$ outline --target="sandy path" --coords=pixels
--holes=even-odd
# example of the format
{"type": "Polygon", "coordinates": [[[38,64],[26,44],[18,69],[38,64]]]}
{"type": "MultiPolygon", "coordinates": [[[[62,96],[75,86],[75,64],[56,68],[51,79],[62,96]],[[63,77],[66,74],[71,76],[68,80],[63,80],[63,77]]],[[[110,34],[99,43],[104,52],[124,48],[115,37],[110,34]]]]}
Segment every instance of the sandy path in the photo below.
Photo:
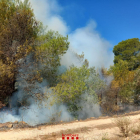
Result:
{"type": "MultiPolygon", "coordinates": [[[[41,126],[41,130],[38,130],[38,128],[30,128],[19,130],[21,129],[15,130],[10,130],[6,132],[0,132],[0,140],[16,140],[27,139],[36,138],[40,136],[38,135],[48,135],[54,132],[59,132],[63,130],[72,129],[70,130],[86,127],[90,127],[90,132],[78,133],[79,137],[83,138],[87,140],[91,140],[89,139],[96,140],[100,140],[103,135],[108,134],[109,137],[113,137],[120,134],[119,131],[119,130],[112,122],[112,118],[101,118],[99,119],[95,119],[87,121],[76,122],[65,124],[54,125],[48,126],[41,126]]],[[[133,119],[133,122],[138,122],[138,121],[140,118],[140,114],[136,114],[138,115],[131,115],[129,116],[132,121],[133,119]]],[[[58,140],[63,139],[59,137],[58,140]]]]}

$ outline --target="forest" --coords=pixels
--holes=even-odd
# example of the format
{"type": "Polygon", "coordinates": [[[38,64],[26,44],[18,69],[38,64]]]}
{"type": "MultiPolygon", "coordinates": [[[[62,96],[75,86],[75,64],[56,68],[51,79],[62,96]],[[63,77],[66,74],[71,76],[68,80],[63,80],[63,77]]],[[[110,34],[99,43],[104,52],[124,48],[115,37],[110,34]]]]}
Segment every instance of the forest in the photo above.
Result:
{"type": "MultiPolygon", "coordinates": [[[[114,65],[110,66],[108,69],[103,67],[97,68],[93,67],[89,67],[89,63],[88,60],[84,58],[84,53],[78,54],[73,51],[73,55],[80,64],[80,66],[71,65],[69,68],[61,64],[61,57],[68,51],[70,42],[68,40],[68,36],[63,36],[57,32],[51,30],[47,30],[47,27],[41,22],[36,19],[33,11],[28,0],[23,1],[17,0],[0,0],[0,109],[2,114],[4,108],[10,109],[14,108],[16,116],[20,114],[19,108],[30,108],[34,103],[41,108],[42,106],[52,106],[55,104],[57,107],[63,105],[69,113],[71,117],[83,119],[89,117],[86,113],[82,113],[84,105],[88,105],[89,109],[99,109],[100,111],[97,116],[102,114],[111,115],[116,113],[125,112],[126,107],[132,106],[135,108],[140,106],[140,43],[139,38],[133,38],[119,42],[113,49],[114,57],[114,65]],[[93,105],[98,106],[97,108],[89,108],[93,105]]],[[[61,112],[56,115],[61,115],[61,112]]],[[[96,112],[94,116],[96,117],[96,112]]]]}

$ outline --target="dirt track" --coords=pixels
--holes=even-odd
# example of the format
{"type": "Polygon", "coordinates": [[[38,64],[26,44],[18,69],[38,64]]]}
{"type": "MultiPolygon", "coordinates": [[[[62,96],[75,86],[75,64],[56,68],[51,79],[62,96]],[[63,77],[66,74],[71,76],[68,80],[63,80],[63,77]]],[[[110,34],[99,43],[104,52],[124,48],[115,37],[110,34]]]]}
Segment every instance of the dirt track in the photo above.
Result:
{"type": "MultiPolygon", "coordinates": [[[[103,118],[95,119],[93,118],[88,120],[82,121],[78,121],[67,123],[62,123],[62,124],[46,126],[47,125],[36,127],[38,128],[31,128],[19,129],[15,129],[11,128],[11,130],[5,131],[0,132],[0,140],[33,140],[62,140],[62,133],[65,134],[77,134],[79,135],[79,139],[84,140],[99,140],[106,135],[107,135],[108,138],[111,138],[111,140],[124,140],[124,138],[122,138],[118,128],[112,122],[113,118],[109,117],[105,117],[103,118]]],[[[140,111],[136,111],[138,112],[134,112],[131,114],[129,114],[130,119],[133,121],[133,124],[138,123],[140,120],[140,111]]],[[[130,140],[140,140],[140,136],[136,135],[134,136],[130,136],[132,137],[128,139],[130,140]]]]}

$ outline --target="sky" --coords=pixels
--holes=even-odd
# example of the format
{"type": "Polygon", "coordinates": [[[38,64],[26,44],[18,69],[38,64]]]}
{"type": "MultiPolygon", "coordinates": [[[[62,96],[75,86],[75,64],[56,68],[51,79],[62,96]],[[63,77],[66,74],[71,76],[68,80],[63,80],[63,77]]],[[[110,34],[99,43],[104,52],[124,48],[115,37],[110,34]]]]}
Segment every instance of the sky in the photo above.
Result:
{"type": "Polygon", "coordinates": [[[62,12],[62,16],[65,20],[72,30],[74,30],[77,28],[85,26],[86,23],[91,19],[92,19],[97,22],[97,26],[96,30],[99,31],[102,36],[109,41],[114,45],[116,45],[123,40],[129,39],[132,38],[140,38],[140,17],[139,19],[140,13],[140,1],[138,0],[106,0],[108,1],[102,0],[86,0],[88,1],[82,0],[58,0],[58,2],[63,8],[64,6],[64,12],[62,12]]]}
{"type": "MultiPolygon", "coordinates": [[[[103,66],[109,68],[109,66],[113,64],[114,55],[112,51],[114,46],[123,40],[134,38],[140,38],[140,33],[139,35],[140,30],[139,25],[140,27],[140,17],[139,19],[140,7],[139,9],[140,1],[138,0],[116,0],[118,1],[110,0],[86,0],[88,1],[82,0],[29,0],[34,10],[35,15],[37,19],[43,22],[43,24],[48,26],[48,30],[51,29],[58,32],[64,36],[68,35],[70,43],[70,48],[79,54],[84,52],[85,56],[89,61],[89,65],[92,66],[99,67],[103,66]]],[[[66,58],[66,56],[63,57],[66,58]]]]}

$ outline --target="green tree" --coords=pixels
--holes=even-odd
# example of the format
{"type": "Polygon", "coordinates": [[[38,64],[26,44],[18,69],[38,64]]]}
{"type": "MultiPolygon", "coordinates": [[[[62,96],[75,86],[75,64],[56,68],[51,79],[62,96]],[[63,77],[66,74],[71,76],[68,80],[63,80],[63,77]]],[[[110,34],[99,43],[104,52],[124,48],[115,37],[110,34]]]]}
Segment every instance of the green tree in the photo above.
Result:
{"type": "Polygon", "coordinates": [[[116,101],[119,95],[121,101],[124,102],[128,102],[132,99],[131,98],[134,94],[133,90],[133,86],[131,86],[132,81],[133,83],[134,75],[134,71],[129,71],[128,63],[127,61],[119,60],[119,61],[115,66],[111,66],[109,71],[113,73],[114,79],[112,82],[112,86],[115,88],[118,88],[118,92],[119,91],[116,95],[116,101]]]}
{"type": "Polygon", "coordinates": [[[51,31],[49,31],[45,34],[40,36],[36,39],[35,52],[35,60],[37,61],[41,76],[44,78],[42,79],[47,79],[48,82],[50,87],[53,86],[55,86],[57,78],[57,72],[58,68],[61,64],[60,63],[60,59],[62,55],[66,53],[66,52],[69,47],[68,36],[66,37],[64,37],[57,32],[51,31]]]}
{"type": "Polygon", "coordinates": [[[128,62],[128,66],[129,70],[134,70],[140,66],[140,43],[138,38],[134,38],[130,39],[123,41],[119,43],[117,44],[119,45],[114,46],[113,52],[115,56],[114,60],[114,64],[116,64],[120,61],[118,60],[122,60],[128,62]]]}
{"type": "Polygon", "coordinates": [[[94,67],[90,68],[86,68],[88,67],[84,65],[83,66],[78,68],[78,67],[71,66],[66,72],[59,77],[59,81],[56,87],[52,88],[54,93],[57,96],[55,96],[57,99],[59,103],[64,103],[68,108],[72,115],[77,116],[77,111],[81,110],[82,108],[83,107],[79,104],[82,100],[82,102],[86,102],[90,104],[94,103],[98,103],[98,92],[105,86],[104,82],[100,79],[99,74],[96,72],[94,67]],[[86,97],[82,95],[84,95],[85,93],[86,97]],[[90,101],[89,99],[90,97],[90,101]]]}
{"type": "Polygon", "coordinates": [[[78,105],[78,104],[81,98],[81,96],[87,88],[86,87],[85,81],[89,76],[89,70],[84,66],[79,68],[72,66],[66,71],[66,72],[59,77],[59,81],[56,87],[52,88],[54,93],[57,97],[58,102],[62,102],[68,106],[70,112],[74,113],[78,110],[81,108],[78,105]]]}

